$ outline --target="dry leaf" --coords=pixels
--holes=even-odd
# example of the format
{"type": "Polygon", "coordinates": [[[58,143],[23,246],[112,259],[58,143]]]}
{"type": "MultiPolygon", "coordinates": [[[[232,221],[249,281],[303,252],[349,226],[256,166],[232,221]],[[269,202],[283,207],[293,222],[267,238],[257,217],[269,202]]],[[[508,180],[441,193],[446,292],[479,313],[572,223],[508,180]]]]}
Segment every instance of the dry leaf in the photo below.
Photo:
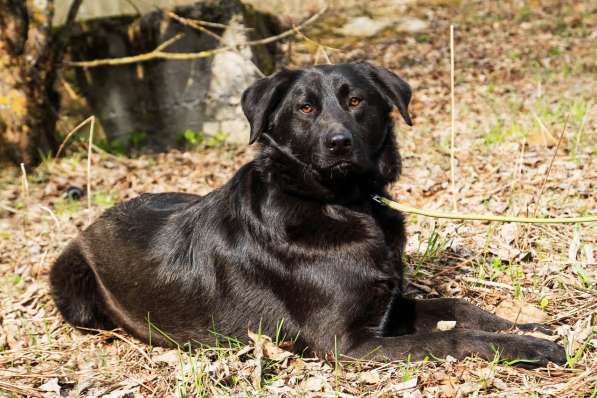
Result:
{"type": "Polygon", "coordinates": [[[371,384],[378,384],[381,380],[379,373],[379,372],[373,370],[371,371],[362,372],[357,375],[357,379],[362,383],[371,384]]]}
{"type": "Polygon", "coordinates": [[[542,131],[530,131],[527,136],[527,142],[529,146],[535,146],[552,147],[556,145],[557,141],[550,132],[542,131]]]}
{"type": "Polygon", "coordinates": [[[505,243],[509,244],[516,240],[518,236],[518,228],[517,224],[513,223],[504,223],[500,229],[500,235],[504,241],[505,243]]]}
{"type": "Polygon", "coordinates": [[[51,393],[53,393],[57,396],[60,396],[61,388],[61,387],[58,382],[58,378],[51,378],[46,382],[38,387],[39,390],[51,393]]]}
{"type": "Polygon", "coordinates": [[[325,382],[321,377],[313,376],[312,376],[300,383],[300,386],[303,390],[317,392],[322,390],[325,384],[325,382]]]}
{"type": "Polygon", "coordinates": [[[543,311],[536,307],[527,303],[522,303],[518,301],[510,300],[504,300],[497,306],[495,314],[514,323],[542,323],[546,321],[547,317],[543,311]]]}
{"type": "Polygon", "coordinates": [[[279,347],[273,343],[270,337],[264,335],[256,334],[250,331],[248,333],[250,339],[254,342],[255,346],[255,351],[260,350],[261,355],[268,359],[275,361],[283,361],[294,354],[279,347]]]}
{"type": "Polygon", "coordinates": [[[418,377],[414,377],[402,383],[400,383],[391,385],[388,390],[389,391],[393,392],[397,392],[406,390],[411,389],[416,387],[418,383],[418,377]]]}
{"type": "Polygon", "coordinates": [[[159,363],[165,363],[170,365],[174,365],[178,363],[179,363],[180,359],[178,352],[175,350],[169,350],[165,352],[155,356],[152,358],[154,362],[159,363]]]}

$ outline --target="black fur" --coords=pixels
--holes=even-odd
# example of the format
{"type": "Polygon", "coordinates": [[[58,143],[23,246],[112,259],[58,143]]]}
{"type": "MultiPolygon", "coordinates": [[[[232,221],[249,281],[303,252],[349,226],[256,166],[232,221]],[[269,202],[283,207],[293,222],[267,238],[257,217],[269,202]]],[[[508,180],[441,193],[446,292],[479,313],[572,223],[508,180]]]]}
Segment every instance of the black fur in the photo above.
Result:
{"type": "MultiPolygon", "coordinates": [[[[276,325],[283,321],[282,335],[297,339],[296,349],[319,354],[337,348],[341,353],[355,357],[372,354],[392,359],[404,359],[409,352],[415,361],[427,355],[462,357],[473,353],[492,360],[495,349],[502,350],[502,357],[537,360],[536,364],[565,361],[562,348],[552,342],[531,337],[494,333],[515,326],[461,300],[449,299],[415,301],[402,296],[402,257],[406,231],[402,215],[371,200],[372,194],[386,195],[385,186],[396,180],[401,170],[390,111],[396,105],[407,124],[411,124],[408,108],[411,92],[409,85],[388,70],[365,63],[321,66],[300,70],[285,70],[255,83],[243,94],[242,105],[251,126],[251,142],[258,142],[262,148],[255,159],[242,167],[227,184],[203,197],[177,193],[145,194],[108,210],[66,248],[51,270],[52,295],[66,320],[76,326],[103,328],[122,327],[139,338],[157,344],[196,342],[210,344],[218,334],[246,340],[247,328],[274,335],[276,325]],[[456,329],[445,332],[434,329],[439,320],[457,320],[456,329]]],[[[518,325],[529,330],[540,325],[518,325]]]]}

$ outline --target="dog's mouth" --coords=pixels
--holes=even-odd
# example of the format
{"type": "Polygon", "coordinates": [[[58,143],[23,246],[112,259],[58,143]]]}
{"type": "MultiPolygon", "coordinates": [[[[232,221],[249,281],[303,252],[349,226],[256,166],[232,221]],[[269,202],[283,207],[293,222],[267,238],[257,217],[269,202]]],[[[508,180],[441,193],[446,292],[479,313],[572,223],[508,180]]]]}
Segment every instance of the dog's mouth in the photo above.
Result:
{"type": "Polygon", "coordinates": [[[317,167],[319,172],[326,176],[334,178],[335,177],[341,177],[354,174],[359,174],[363,171],[363,167],[353,161],[347,160],[337,160],[317,167]]]}
{"type": "Polygon", "coordinates": [[[345,170],[348,171],[352,169],[357,169],[358,167],[356,164],[350,161],[345,160],[341,160],[333,163],[327,167],[326,168],[331,171],[341,171],[345,170]]]}

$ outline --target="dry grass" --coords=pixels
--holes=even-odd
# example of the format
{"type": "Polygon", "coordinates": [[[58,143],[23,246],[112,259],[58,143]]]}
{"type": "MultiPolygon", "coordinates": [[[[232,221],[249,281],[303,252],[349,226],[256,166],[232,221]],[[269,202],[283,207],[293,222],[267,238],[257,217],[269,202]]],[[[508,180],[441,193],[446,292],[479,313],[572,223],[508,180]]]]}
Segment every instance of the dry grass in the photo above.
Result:
{"type": "MultiPolygon", "coordinates": [[[[477,359],[419,363],[337,363],[333,359],[309,360],[288,354],[262,338],[246,348],[223,338],[221,345],[190,353],[145,346],[121,331],[83,334],[63,323],[48,295],[47,270],[66,242],[107,206],[146,191],[182,191],[203,194],[223,184],[251,155],[250,149],[230,146],[125,159],[100,153],[93,154],[91,215],[83,202],[67,202],[62,196],[67,185],[86,186],[86,152],[74,146],[68,158],[46,162],[28,177],[28,195],[24,192],[18,169],[4,169],[0,176],[0,395],[56,396],[57,392],[72,396],[372,396],[489,396],[590,397],[597,392],[596,279],[597,225],[559,226],[516,226],[511,224],[459,223],[410,216],[407,258],[410,294],[421,297],[462,296],[488,310],[513,318],[542,318],[557,329],[557,339],[569,349],[569,366],[528,371],[505,364],[497,358],[491,363],[477,359]]],[[[415,128],[400,128],[399,136],[404,162],[404,175],[391,191],[399,201],[428,209],[450,209],[450,133],[449,24],[456,23],[456,101],[457,105],[455,167],[459,211],[525,215],[579,215],[596,213],[597,169],[597,120],[594,101],[596,90],[593,40],[596,10],[585,4],[526,9],[516,4],[501,10],[484,2],[447,7],[439,5],[411,9],[409,13],[423,18],[431,11],[430,30],[424,34],[398,36],[390,31],[365,42],[346,41],[328,33],[328,27],[347,15],[330,16],[306,35],[324,45],[341,49],[328,54],[333,62],[365,55],[396,70],[414,86],[415,128]],[[568,114],[569,123],[548,175],[557,137],[568,114]]],[[[293,64],[312,63],[316,47],[307,42],[293,46],[293,64]]]]}

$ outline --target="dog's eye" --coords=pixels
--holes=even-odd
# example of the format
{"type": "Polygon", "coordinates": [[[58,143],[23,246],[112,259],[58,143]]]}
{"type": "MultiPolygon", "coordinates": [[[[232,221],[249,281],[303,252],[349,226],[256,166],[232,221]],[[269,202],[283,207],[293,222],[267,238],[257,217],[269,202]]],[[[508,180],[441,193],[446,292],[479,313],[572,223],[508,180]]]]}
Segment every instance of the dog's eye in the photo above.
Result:
{"type": "Polygon", "coordinates": [[[315,110],[313,106],[309,104],[303,104],[302,106],[301,104],[300,110],[304,113],[308,114],[314,112],[314,110],[315,110]]]}
{"type": "Polygon", "coordinates": [[[362,101],[362,99],[357,97],[351,97],[349,101],[349,106],[352,107],[356,107],[360,105],[362,101]]]}

